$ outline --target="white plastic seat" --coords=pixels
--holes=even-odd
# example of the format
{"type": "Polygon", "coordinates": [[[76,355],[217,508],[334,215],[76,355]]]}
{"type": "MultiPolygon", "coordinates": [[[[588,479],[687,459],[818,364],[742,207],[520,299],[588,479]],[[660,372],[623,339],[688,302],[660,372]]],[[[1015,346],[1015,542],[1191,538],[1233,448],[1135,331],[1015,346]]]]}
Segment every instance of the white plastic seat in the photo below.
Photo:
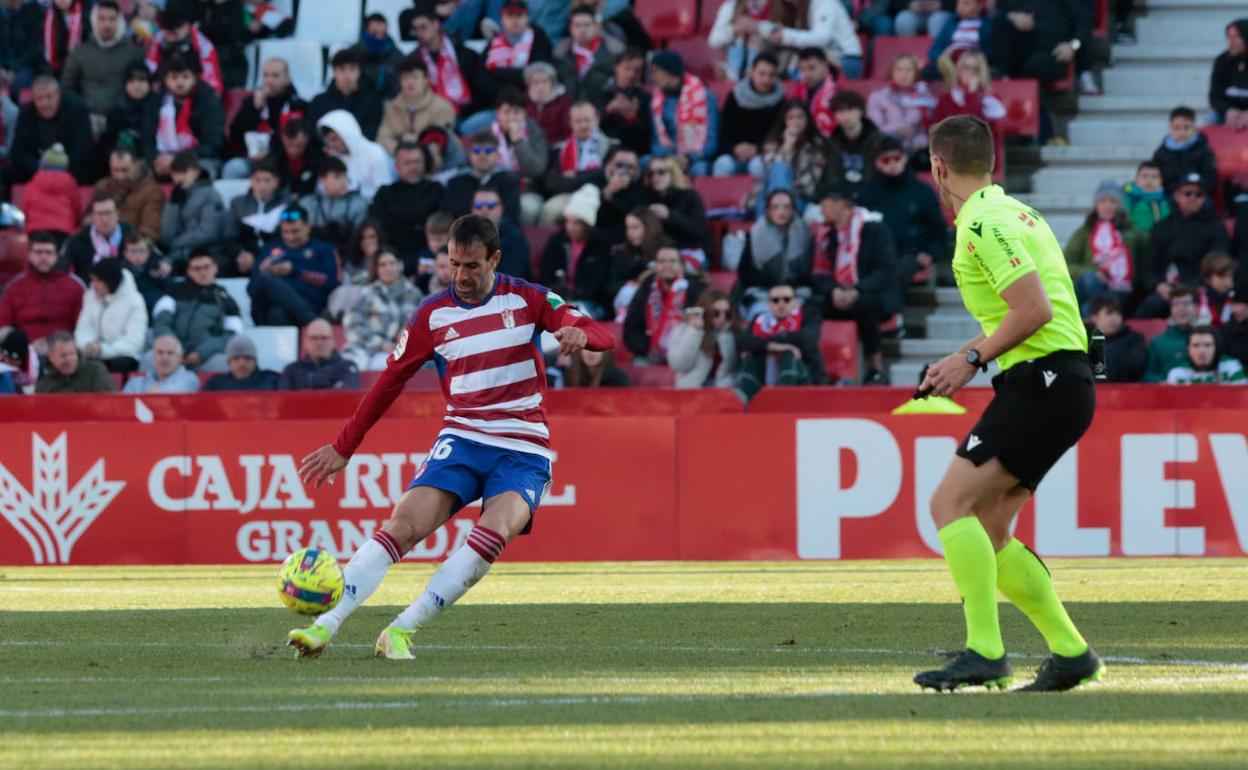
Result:
{"type": "Polygon", "coordinates": [[[359,41],[362,12],[362,0],[318,0],[314,2],[301,2],[297,16],[294,37],[306,41],[315,41],[324,46],[340,43],[352,45],[359,41]]]}
{"type": "Polygon", "coordinates": [[[249,179],[219,179],[213,181],[213,186],[215,190],[221,198],[224,205],[227,210],[235,199],[244,195],[249,191],[249,179]]]}
{"type": "MultiPolygon", "coordinates": [[[[256,74],[257,80],[265,62],[275,57],[285,60],[288,64],[293,85],[298,95],[307,101],[323,91],[324,58],[321,44],[315,40],[289,38],[264,40],[258,43],[256,74]]],[[[256,89],[258,82],[252,82],[249,88],[256,89]]]]}
{"type": "Polygon", "coordinates": [[[238,306],[244,327],[249,328],[253,327],[254,323],[251,313],[251,300],[246,288],[250,279],[245,277],[236,278],[218,278],[216,283],[222,287],[238,306]]]}
{"type": "Polygon", "coordinates": [[[380,14],[387,18],[389,35],[396,41],[401,37],[399,23],[399,17],[402,11],[413,8],[412,0],[366,0],[364,16],[366,17],[375,13],[380,14]]]}
{"type": "Polygon", "coordinates": [[[299,351],[299,329],[295,326],[259,326],[247,330],[247,335],[256,345],[259,367],[280,373],[288,364],[297,360],[299,351]]]}

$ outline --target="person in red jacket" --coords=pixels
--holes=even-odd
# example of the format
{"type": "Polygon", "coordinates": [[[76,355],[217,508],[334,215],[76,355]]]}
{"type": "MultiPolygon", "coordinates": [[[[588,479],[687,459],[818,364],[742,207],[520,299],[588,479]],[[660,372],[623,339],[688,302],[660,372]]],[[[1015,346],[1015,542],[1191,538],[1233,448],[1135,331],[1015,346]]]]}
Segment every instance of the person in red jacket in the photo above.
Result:
{"type": "Polygon", "coordinates": [[[67,235],[77,231],[83,215],[82,205],[77,182],[68,172],[69,158],[62,145],[57,142],[47,149],[41,157],[39,169],[25,188],[22,207],[26,215],[26,228],[28,232],[47,230],[67,235]]]}
{"type": "Polygon", "coordinates": [[[47,354],[46,337],[57,330],[73,331],[83,303],[85,284],[75,276],[57,268],[58,255],[55,236],[46,232],[35,232],[30,235],[26,270],[12,279],[0,295],[0,339],[15,327],[23,330],[41,356],[47,354]]]}

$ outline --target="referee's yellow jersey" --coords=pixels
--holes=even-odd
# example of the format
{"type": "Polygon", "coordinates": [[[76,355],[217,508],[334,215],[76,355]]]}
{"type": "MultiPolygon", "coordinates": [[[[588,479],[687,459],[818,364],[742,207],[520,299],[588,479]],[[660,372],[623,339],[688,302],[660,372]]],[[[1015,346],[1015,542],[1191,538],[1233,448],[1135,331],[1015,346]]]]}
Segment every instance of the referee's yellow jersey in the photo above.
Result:
{"type": "Polygon", "coordinates": [[[966,308],[980,324],[986,337],[995,331],[1008,311],[1008,305],[999,295],[1022,276],[1035,271],[1038,275],[1053,309],[1052,319],[1019,345],[998,357],[998,365],[1003,371],[1020,362],[1039,358],[1061,350],[1087,351],[1087,336],[1063,251],[1048,225],[1037,212],[1005,194],[999,185],[989,185],[973,193],[962,206],[956,221],[956,246],[952,264],[955,278],[966,308]]]}

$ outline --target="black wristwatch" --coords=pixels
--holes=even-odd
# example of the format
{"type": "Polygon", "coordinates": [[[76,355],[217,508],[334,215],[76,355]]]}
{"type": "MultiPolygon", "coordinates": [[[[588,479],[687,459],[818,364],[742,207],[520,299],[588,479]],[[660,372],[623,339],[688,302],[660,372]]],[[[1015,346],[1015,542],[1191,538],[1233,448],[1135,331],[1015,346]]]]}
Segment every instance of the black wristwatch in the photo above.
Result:
{"type": "Polygon", "coordinates": [[[977,349],[971,348],[965,355],[965,360],[974,367],[979,369],[984,372],[988,372],[988,364],[982,361],[981,355],[977,349]]]}

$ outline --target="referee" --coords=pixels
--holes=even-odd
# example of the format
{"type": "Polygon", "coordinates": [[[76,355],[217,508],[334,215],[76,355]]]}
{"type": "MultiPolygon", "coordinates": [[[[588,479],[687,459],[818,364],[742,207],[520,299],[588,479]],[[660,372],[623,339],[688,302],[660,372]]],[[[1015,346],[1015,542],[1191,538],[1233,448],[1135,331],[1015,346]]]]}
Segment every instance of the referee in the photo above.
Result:
{"type": "Polygon", "coordinates": [[[950,397],[995,359],[1002,373],[993,379],[994,398],[959,447],[930,504],[950,571],[962,599],[967,631],[966,648],[941,669],[921,672],[913,680],[922,687],[946,691],[974,685],[1004,688],[1013,680],[998,622],[997,589],[1022,610],[1043,635],[1051,652],[1025,691],[1063,691],[1104,676],[1104,665],[1075,627],[1058,598],[1046,566],[1028,547],[1011,536],[1011,522],[1050,468],[1078,441],[1090,424],[1096,405],[1086,334],[1062,249],[1042,217],[991,182],[995,150],[989,126],[974,116],[955,116],[938,123],[929,134],[931,168],[943,203],[956,213],[956,245],[952,266],[963,301],[982,328],[982,334],[928,368],[919,390],[950,397]]]}

